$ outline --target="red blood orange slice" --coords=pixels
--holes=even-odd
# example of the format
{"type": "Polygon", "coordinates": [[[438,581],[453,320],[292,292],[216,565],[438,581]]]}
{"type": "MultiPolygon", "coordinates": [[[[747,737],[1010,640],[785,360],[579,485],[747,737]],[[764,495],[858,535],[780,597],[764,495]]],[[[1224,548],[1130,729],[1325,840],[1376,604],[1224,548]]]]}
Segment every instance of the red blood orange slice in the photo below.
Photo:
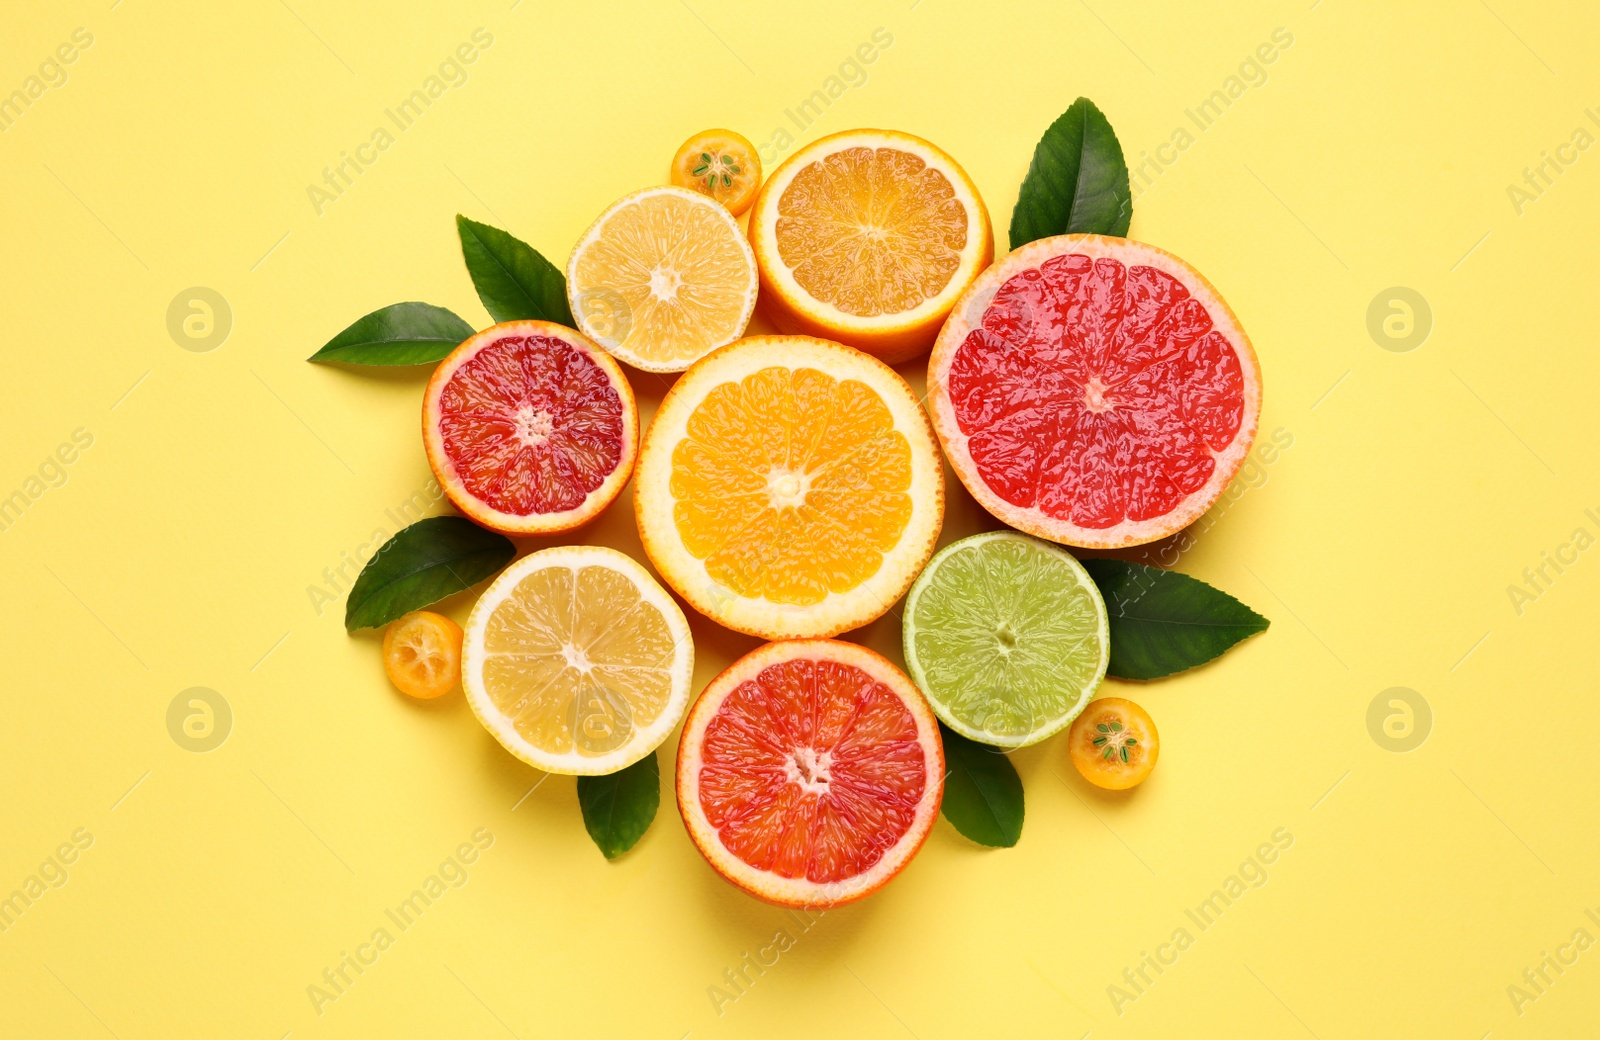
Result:
{"type": "Polygon", "coordinates": [[[1255,354],[1236,318],[1210,284],[1183,260],[1143,243],[1095,235],[1067,235],[1037,240],[1011,253],[980,276],[956,305],[932,352],[928,378],[930,411],[952,467],[973,496],[997,518],[1023,531],[1073,546],[1111,548],[1146,543],[1170,535],[1201,516],[1227,486],[1252,445],[1260,416],[1261,382],[1255,354]]]}
{"type": "Polygon", "coordinates": [[[896,875],[921,846],[938,814],[945,774],[942,746],[933,714],[912,682],[885,658],[860,646],[828,639],[768,643],[737,661],[706,687],[687,716],[679,748],[676,782],[680,811],[692,840],[718,872],[738,887],[769,902],[794,907],[834,906],[865,897],[896,875]]]}
{"type": "Polygon", "coordinates": [[[460,511],[481,525],[510,534],[550,533],[571,529],[594,517],[616,497],[632,472],[639,440],[636,402],[617,362],[577,331],[542,320],[502,323],[471,336],[439,364],[428,385],[423,405],[423,433],[428,459],[441,487],[460,511]]]}

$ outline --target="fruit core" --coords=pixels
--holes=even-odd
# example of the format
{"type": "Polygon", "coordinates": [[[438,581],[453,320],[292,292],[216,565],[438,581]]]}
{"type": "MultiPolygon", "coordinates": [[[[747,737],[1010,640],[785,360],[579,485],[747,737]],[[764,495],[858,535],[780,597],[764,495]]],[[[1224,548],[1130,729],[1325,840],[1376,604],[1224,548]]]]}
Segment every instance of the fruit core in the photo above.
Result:
{"type": "Polygon", "coordinates": [[[524,444],[537,446],[545,442],[554,429],[553,416],[547,409],[535,412],[531,407],[525,406],[518,410],[517,419],[518,433],[524,444]]]}
{"type": "Polygon", "coordinates": [[[676,300],[682,280],[680,275],[670,267],[659,265],[650,272],[649,279],[649,287],[651,295],[657,300],[666,301],[676,300]]]}
{"type": "Polygon", "coordinates": [[[793,751],[786,765],[786,774],[791,782],[797,783],[804,791],[816,794],[824,794],[828,792],[830,779],[829,772],[832,756],[828,751],[819,752],[809,747],[800,747],[793,751]]]}
{"type": "Polygon", "coordinates": [[[808,483],[803,472],[797,472],[775,469],[769,479],[769,488],[773,506],[777,508],[798,508],[804,504],[808,483]]]}

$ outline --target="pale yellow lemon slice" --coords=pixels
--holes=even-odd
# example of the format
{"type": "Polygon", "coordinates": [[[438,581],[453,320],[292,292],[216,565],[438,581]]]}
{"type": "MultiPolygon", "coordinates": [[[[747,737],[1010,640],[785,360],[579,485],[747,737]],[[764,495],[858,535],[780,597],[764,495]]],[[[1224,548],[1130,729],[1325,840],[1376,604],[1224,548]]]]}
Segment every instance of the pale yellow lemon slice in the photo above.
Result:
{"type": "Polygon", "coordinates": [[[753,313],[758,285],[754,255],[729,210],[706,196],[677,186],[659,186],[632,193],[609,207],[580,239],[568,262],[567,289],[571,309],[579,329],[623,362],[648,372],[682,371],[704,354],[743,335],[753,313]]]}
{"type": "Polygon", "coordinates": [[[485,591],[468,620],[462,654],[462,684],[471,707],[489,731],[518,758],[545,771],[573,774],[603,774],[622,769],[653,751],[679,721],[687,705],[694,650],[686,619],[674,601],[640,564],[618,551],[596,546],[570,546],[541,550],[515,562],[485,591]]]}

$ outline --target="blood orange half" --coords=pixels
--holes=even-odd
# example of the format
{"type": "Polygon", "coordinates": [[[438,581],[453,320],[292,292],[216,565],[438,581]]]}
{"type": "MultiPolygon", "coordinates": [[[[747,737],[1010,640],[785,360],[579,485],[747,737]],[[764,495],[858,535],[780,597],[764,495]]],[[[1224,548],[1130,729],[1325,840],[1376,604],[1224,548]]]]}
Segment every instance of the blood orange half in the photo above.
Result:
{"type": "Polygon", "coordinates": [[[634,396],[616,361],[580,333],[543,320],[501,323],[468,338],[439,364],[424,395],[423,434],[428,459],[441,487],[460,511],[482,525],[510,534],[550,533],[571,529],[594,517],[616,497],[631,474],[637,452],[638,422],[634,396]]]}
{"type": "Polygon", "coordinates": [[[768,902],[795,907],[835,906],[865,897],[896,876],[921,846],[938,815],[945,767],[936,719],[918,690],[900,670],[875,652],[833,639],[769,643],[742,657],[708,685],[687,715],[679,748],[676,781],[679,808],[691,838],[713,867],[733,884],[768,902]]]}
{"type": "Polygon", "coordinates": [[[937,432],[958,478],[985,508],[1012,527],[1068,545],[1110,549],[1144,543],[1170,535],[1200,517],[1226,488],[1251,447],[1260,417],[1261,381],[1255,354],[1237,320],[1212,285],[1181,259],[1146,244],[1096,235],[1068,235],[1042,239],[1019,248],[983,273],[957,303],[930,356],[928,400],[937,432]]]}

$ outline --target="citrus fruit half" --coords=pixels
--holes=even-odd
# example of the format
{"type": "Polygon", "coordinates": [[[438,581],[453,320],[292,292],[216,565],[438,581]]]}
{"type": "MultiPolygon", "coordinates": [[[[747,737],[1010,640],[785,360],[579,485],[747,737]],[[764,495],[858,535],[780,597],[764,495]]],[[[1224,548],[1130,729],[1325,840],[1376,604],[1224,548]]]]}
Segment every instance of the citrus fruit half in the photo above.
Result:
{"type": "Polygon", "coordinates": [[[1064,544],[1112,549],[1149,542],[1170,535],[1200,517],[1226,488],[1251,447],[1260,417],[1261,381],[1255,354],[1236,318],[1206,279],[1179,258],[1143,243],[1095,235],[1064,235],[1030,242],[999,261],[972,285],[950,316],[929,358],[929,407],[952,468],[979,503],[1008,525],[1064,544]]]}
{"type": "Polygon", "coordinates": [[[1106,697],[1091,702],[1073,724],[1067,738],[1071,760],[1084,778],[1102,789],[1124,790],[1141,784],[1152,772],[1159,758],[1159,735],[1149,713],[1133,702],[1119,697],[1106,697]]]}
{"type": "Polygon", "coordinates": [[[907,384],[882,362],[845,346],[806,337],[750,337],[708,355],[685,373],[663,399],[641,449],[641,470],[635,489],[637,519],[644,549],[663,578],[696,609],[729,628],[770,639],[835,635],[877,619],[901,596],[931,554],[943,519],[943,474],[927,417],[907,384]]]}
{"type": "Polygon", "coordinates": [[[580,329],[622,361],[642,370],[657,372],[681,371],[706,353],[743,335],[754,311],[758,282],[753,254],[730,211],[711,198],[680,186],[658,186],[632,193],[610,206],[581,237],[570,257],[566,276],[570,307],[580,329]]]}
{"type": "Polygon", "coordinates": [[[639,435],[635,396],[616,362],[575,330],[545,321],[518,321],[498,324],[467,339],[438,365],[425,391],[422,422],[427,457],[439,484],[459,511],[480,524],[512,535],[568,531],[594,517],[616,497],[632,472],[639,435]]]}
{"type": "Polygon", "coordinates": [[[1109,661],[1108,617],[1101,595],[1084,567],[1059,547],[1009,530],[973,535],[941,549],[911,588],[902,621],[906,667],[943,722],[969,739],[1006,747],[1034,744],[1059,731],[1075,718],[1103,680],[1109,661]]]}
{"type": "Polygon", "coordinates": [[[421,610],[408,613],[388,626],[382,639],[382,654],[387,676],[395,687],[409,696],[419,699],[435,699],[456,686],[460,680],[463,631],[452,619],[430,611],[421,610]]]}
{"type": "Polygon", "coordinates": [[[757,151],[748,139],[730,130],[713,128],[693,135],[680,146],[671,163],[670,178],[672,183],[698,192],[720,203],[735,217],[750,207],[761,180],[762,168],[757,151]]]}
{"type": "Polygon", "coordinates": [[[956,299],[993,258],[993,237],[987,212],[973,182],[951,156],[923,139],[895,131],[864,129],[830,135],[802,148],[776,169],[758,194],[748,228],[763,282],[763,307],[780,330],[826,337],[863,349],[893,364],[927,351],[956,299]]]}
{"type": "Polygon", "coordinates": [[[683,611],[640,564],[620,552],[599,546],[568,546],[541,550],[515,561],[486,590],[469,616],[462,655],[462,681],[468,702],[482,723],[513,755],[540,769],[567,774],[605,774],[624,768],[653,751],[679,721],[687,704],[694,646],[683,611]]]}
{"type": "Polygon", "coordinates": [[[718,873],[751,894],[778,905],[827,908],[869,895],[899,873],[923,843],[938,814],[943,790],[944,758],[936,721],[913,684],[885,658],[856,644],[821,640],[770,643],[740,658],[706,687],[688,714],[679,746],[676,781],[679,809],[691,839],[718,873]]]}

